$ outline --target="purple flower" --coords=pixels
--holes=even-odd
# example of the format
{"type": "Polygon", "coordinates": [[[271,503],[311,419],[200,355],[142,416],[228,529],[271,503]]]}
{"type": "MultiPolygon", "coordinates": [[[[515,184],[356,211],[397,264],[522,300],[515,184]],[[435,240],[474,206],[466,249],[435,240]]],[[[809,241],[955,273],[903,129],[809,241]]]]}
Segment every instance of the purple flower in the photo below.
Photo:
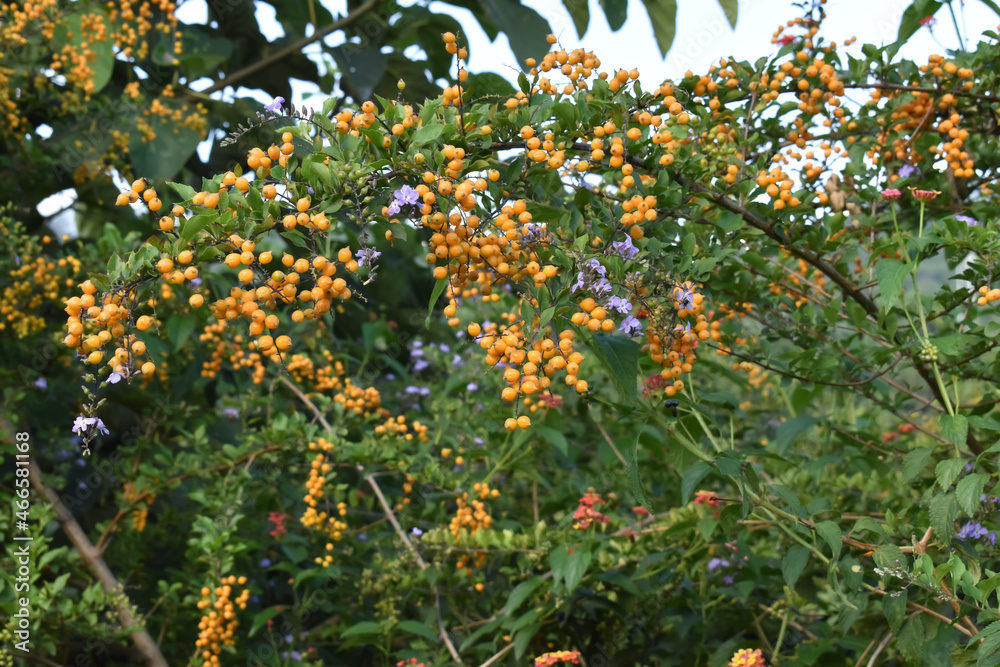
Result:
{"type": "Polygon", "coordinates": [[[474,392],[478,390],[478,385],[475,383],[471,382],[467,384],[466,389],[469,393],[474,392]]]}
{"type": "Polygon", "coordinates": [[[271,103],[265,106],[265,110],[272,112],[276,112],[280,110],[285,101],[284,97],[278,96],[273,99],[271,103]]]}
{"type": "Polygon", "coordinates": [[[630,260],[640,251],[633,245],[631,236],[626,234],[624,240],[612,243],[612,249],[626,260],[630,260]]]}
{"type": "Polygon", "coordinates": [[[314,190],[311,186],[307,186],[307,193],[310,194],[314,194],[314,190]]]}
{"type": "Polygon", "coordinates": [[[451,362],[452,366],[458,367],[464,365],[463,359],[460,354],[455,354],[451,362]]]}
{"type": "Polygon", "coordinates": [[[196,277],[188,281],[191,285],[196,286],[201,286],[203,281],[200,277],[196,277]]]}
{"type": "Polygon", "coordinates": [[[572,287],[571,292],[575,292],[583,287],[585,283],[585,276],[582,271],[578,273],[576,284],[575,282],[572,287]]]}
{"type": "Polygon", "coordinates": [[[908,178],[915,176],[922,176],[922,172],[919,168],[909,164],[904,164],[899,168],[898,172],[898,176],[903,179],[908,178]]]}
{"type": "Polygon", "coordinates": [[[689,310],[693,309],[694,305],[693,299],[694,295],[693,290],[682,290],[678,289],[674,294],[674,296],[680,309],[689,310]]]}
{"type": "Polygon", "coordinates": [[[414,527],[411,532],[411,535],[420,537],[423,533],[423,531],[417,527],[414,527]]]}
{"type": "Polygon", "coordinates": [[[439,344],[438,348],[441,352],[446,353],[450,352],[450,347],[446,344],[443,343],[439,344]]]}
{"type": "Polygon", "coordinates": [[[729,561],[724,559],[718,558],[712,558],[708,563],[708,570],[713,571],[720,568],[726,568],[730,567],[729,561]]]}
{"type": "Polygon", "coordinates": [[[19,255],[15,255],[14,261],[16,266],[19,266],[21,262],[20,256],[19,255]]]}
{"type": "Polygon", "coordinates": [[[484,444],[484,440],[480,437],[476,437],[472,439],[474,443],[480,446],[484,444]]]}
{"type": "Polygon", "coordinates": [[[614,310],[623,315],[627,314],[631,312],[632,306],[631,302],[626,298],[613,295],[608,300],[605,307],[609,310],[614,310]]]}
{"type": "Polygon", "coordinates": [[[606,279],[602,277],[591,288],[594,294],[601,296],[608,293],[612,290],[612,286],[610,284],[606,279]]]}
{"type": "Polygon", "coordinates": [[[419,372],[429,367],[430,363],[423,359],[417,359],[413,365],[413,372],[419,372]]]}
{"type": "Polygon", "coordinates": [[[82,436],[87,432],[88,432],[91,426],[95,426],[97,431],[102,434],[108,434],[109,432],[102,420],[98,418],[80,416],[75,419],[72,431],[78,435],[82,436]]]}
{"type": "Polygon", "coordinates": [[[381,256],[381,253],[373,248],[362,248],[357,251],[356,256],[359,266],[372,266],[377,259],[381,256]]]}
{"type": "Polygon", "coordinates": [[[588,268],[595,272],[602,277],[606,277],[606,268],[596,259],[592,259],[587,262],[588,268]]]}
{"type": "Polygon", "coordinates": [[[956,536],[959,539],[977,539],[988,535],[990,531],[977,522],[969,521],[962,527],[956,536]]]}
{"type": "Polygon", "coordinates": [[[956,215],[955,219],[966,224],[971,227],[975,227],[980,225],[979,221],[969,216],[963,215],[956,215]]]}
{"type": "Polygon", "coordinates": [[[521,240],[529,243],[541,241],[548,235],[546,223],[523,223],[521,230],[522,237],[521,240]]]}
{"type": "Polygon", "coordinates": [[[123,380],[124,376],[116,371],[110,374],[107,380],[108,383],[112,384],[116,384],[123,380]]]}
{"type": "Polygon", "coordinates": [[[723,583],[726,585],[731,585],[733,584],[735,580],[734,575],[725,575],[722,579],[723,583]]]}
{"type": "Polygon", "coordinates": [[[239,410],[234,407],[227,407],[222,410],[223,416],[227,417],[231,419],[239,419],[239,410]]]}
{"type": "Polygon", "coordinates": [[[269,558],[265,558],[260,561],[259,566],[263,568],[266,568],[271,567],[272,563],[269,558]]]}
{"type": "Polygon", "coordinates": [[[357,536],[359,540],[363,542],[367,540],[367,536],[365,533],[361,533],[357,536]]]}
{"type": "Polygon", "coordinates": [[[965,473],[969,473],[970,472],[974,469],[975,465],[973,462],[970,462],[965,465],[963,469],[965,473]]]}
{"type": "Polygon", "coordinates": [[[44,377],[40,377],[32,384],[36,387],[43,390],[47,389],[47,381],[44,377]]]}
{"type": "Polygon", "coordinates": [[[630,314],[624,320],[619,327],[619,331],[622,331],[626,336],[633,337],[639,333],[642,328],[642,324],[640,321],[630,314]]]}
{"type": "Polygon", "coordinates": [[[418,204],[420,196],[417,190],[407,185],[404,185],[393,193],[392,200],[387,208],[390,215],[395,215],[399,213],[403,205],[407,205],[414,206],[418,204]]]}

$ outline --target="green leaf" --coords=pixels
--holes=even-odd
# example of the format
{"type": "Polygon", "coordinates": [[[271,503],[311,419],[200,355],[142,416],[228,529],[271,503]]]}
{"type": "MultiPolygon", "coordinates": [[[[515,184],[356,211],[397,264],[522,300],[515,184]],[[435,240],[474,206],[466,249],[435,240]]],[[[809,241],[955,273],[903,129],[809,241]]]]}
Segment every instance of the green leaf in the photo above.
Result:
{"type": "Polygon", "coordinates": [[[954,523],[958,515],[959,508],[958,503],[953,493],[948,493],[936,496],[931,499],[928,508],[928,513],[931,525],[934,529],[935,535],[946,545],[950,544],[954,533],[954,523]]]}
{"type": "Polygon", "coordinates": [[[444,290],[449,283],[449,278],[443,278],[445,279],[438,280],[432,291],[428,307],[428,313],[425,322],[425,327],[429,328],[435,305],[444,290]]]}
{"type": "MultiPolygon", "coordinates": [[[[153,181],[169,179],[175,177],[197,148],[202,138],[197,132],[180,126],[176,124],[168,125],[157,122],[152,126],[158,131],[154,139],[146,141],[142,141],[143,133],[131,131],[129,145],[129,157],[135,172],[153,181]]],[[[164,107],[173,111],[180,111],[181,102],[168,99],[161,101],[164,107]]],[[[130,124],[134,125],[141,112],[137,112],[130,124]]]]}
{"type": "Polygon", "coordinates": [[[963,415],[958,414],[956,415],[943,415],[940,419],[942,429],[944,437],[956,445],[959,451],[968,451],[966,443],[968,431],[968,423],[967,418],[963,415]]]}
{"type": "Polygon", "coordinates": [[[382,628],[379,623],[372,621],[362,621],[352,626],[341,633],[341,638],[345,637],[359,635],[382,634],[382,628]]]}
{"type": "Polygon", "coordinates": [[[731,27],[735,29],[738,17],[738,0],[718,0],[719,3],[731,27]]]}
{"type": "Polygon", "coordinates": [[[993,0],[980,0],[990,8],[996,13],[1000,16],[1000,6],[993,0]]]}
{"type": "Polygon", "coordinates": [[[631,339],[615,336],[595,334],[592,338],[598,352],[598,356],[607,368],[620,399],[627,405],[635,405],[638,400],[637,380],[638,376],[638,355],[639,345],[631,339]]]}
{"type": "Polygon", "coordinates": [[[905,485],[912,481],[923,472],[933,453],[933,450],[926,448],[919,448],[911,451],[904,456],[902,463],[902,481],[905,485]]]}
{"type": "Polygon", "coordinates": [[[519,630],[514,637],[514,647],[515,659],[520,660],[524,655],[531,641],[540,628],[540,624],[535,622],[519,630]]]}
{"type": "Polygon", "coordinates": [[[902,653],[915,663],[918,663],[923,658],[925,649],[925,632],[922,614],[915,614],[906,620],[900,633],[899,633],[896,645],[902,653]]]}
{"type": "Polygon", "coordinates": [[[181,66],[191,81],[205,75],[214,75],[217,68],[231,58],[233,53],[233,44],[229,39],[215,36],[210,32],[194,26],[180,24],[177,29],[182,33],[180,38],[182,49],[178,56],[174,51],[174,36],[159,39],[150,57],[156,64],[164,66],[181,66]]]}
{"type": "Polygon", "coordinates": [[[784,580],[790,589],[794,589],[796,583],[806,566],[810,557],[810,553],[809,549],[801,545],[792,545],[782,560],[781,570],[784,580]]]}
{"type": "Polygon", "coordinates": [[[172,316],[167,320],[166,329],[169,339],[173,342],[175,352],[179,351],[191,336],[197,325],[197,319],[191,315],[182,315],[178,314],[172,316]]]}
{"type": "Polygon", "coordinates": [[[89,31],[85,34],[82,25],[82,18],[93,13],[89,10],[83,10],[65,16],[55,24],[50,45],[54,52],[61,52],[64,46],[72,46],[74,52],[81,52],[84,40],[88,43],[87,48],[95,53],[94,60],[88,60],[88,64],[93,74],[93,86],[92,95],[100,92],[110,82],[114,61],[114,56],[112,48],[112,41],[106,38],[102,41],[97,41],[93,32],[89,31]]]}
{"type": "Polygon", "coordinates": [[[503,614],[509,615],[519,607],[544,581],[543,577],[539,576],[535,576],[530,579],[520,583],[512,590],[502,611],[503,614]]]}
{"type": "Polygon", "coordinates": [[[806,432],[821,421],[821,418],[807,415],[801,415],[787,421],[778,428],[773,444],[775,450],[779,455],[783,455],[794,439],[806,432]]]}
{"type": "Polygon", "coordinates": [[[522,4],[517,0],[478,0],[488,18],[505,34],[518,62],[518,66],[523,66],[528,58],[541,59],[549,48],[546,38],[551,29],[547,21],[533,9],[522,4]]]}
{"type": "Polygon", "coordinates": [[[553,580],[556,585],[563,579],[563,575],[569,555],[566,545],[560,545],[551,551],[549,556],[550,568],[553,574],[553,580]]]}
{"type": "Polygon", "coordinates": [[[514,86],[506,79],[498,74],[491,72],[483,72],[485,73],[472,74],[467,78],[466,86],[472,93],[475,97],[486,96],[513,96],[516,92],[514,86]]]}
{"type": "Polygon", "coordinates": [[[907,592],[906,588],[889,594],[883,597],[883,612],[889,624],[890,628],[894,633],[898,633],[900,627],[906,616],[907,592]]]}
{"type": "Polygon", "coordinates": [[[937,482],[943,490],[948,490],[963,469],[965,462],[960,459],[948,459],[938,463],[935,470],[937,482]]]}
{"type": "Polygon", "coordinates": [[[955,496],[959,504],[963,511],[970,516],[974,515],[982,506],[980,499],[986,483],[989,479],[989,475],[985,473],[972,473],[964,478],[956,485],[955,496]]]}
{"type": "Polygon", "coordinates": [[[568,456],[569,452],[569,443],[565,436],[560,430],[549,427],[541,426],[536,428],[538,433],[541,435],[559,450],[564,456],[568,456]]]}
{"type": "Polygon", "coordinates": [[[665,57],[671,46],[675,35],[677,8],[676,0],[642,0],[651,21],[655,38],[662,57],[665,57]]]}
{"type": "Polygon", "coordinates": [[[183,200],[191,200],[196,192],[194,188],[186,184],[171,181],[167,181],[167,185],[171,187],[181,198],[183,200]]]}
{"type": "Polygon", "coordinates": [[[209,224],[219,220],[219,214],[213,211],[211,212],[201,213],[190,218],[184,221],[180,235],[185,241],[190,241],[209,224]]]}
{"type": "Polygon", "coordinates": [[[894,56],[899,47],[909,39],[921,27],[920,22],[921,20],[934,15],[942,6],[943,3],[938,1],[924,2],[919,0],[909,6],[903,13],[898,33],[896,42],[889,50],[889,57],[894,56]]]}
{"type": "Polygon", "coordinates": [[[623,26],[627,18],[628,0],[599,0],[599,3],[603,10],[611,31],[616,32],[623,26]]]}
{"type": "Polygon", "coordinates": [[[577,548],[568,556],[564,572],[564,581],[568,593],[572,593],[584,576],[590,564],[592,556],[591,552],[585,548],[577,548]]]}
{"type": "Polygon", "coordinates": [[[683,473],[681,491],[681,504],[686,505],[691,495],[695,488],[711,471],[712,467],[703,461],[697,461],[686,469],[683,473]]]}
{"type": "Polygon", "coordinates": [[[631,491],[636,500],[643,507],[651,513],[653,512],[648,498],[645,493],[641,483],[640,477],[638,460],[639,440],[641,436],[641,429],[640,436],[636,438],[635,444],[632,449],[629,463],[627,467],[627,475],[631,491]]]}
{"type": "Polygon", "coordinates": [[[267,621],[272,619],[282,612],[282,608],[279,606],[275,606],[263,610],[254,616],[248,636],[252,637],[257,631],[267,623],[267,621]]]}
{"type": "Polygon", "coordinates": [[[878,261],[875,267],[875,272],[884,309],[888,310],[898,301],[900,292],[907,277],[912,269],[912,264],[905,264],[894,259],[885,258],[878,261]]]}
{"type": "Polygon", "coordinates": [[[578,35],[581,39],[587,31],[589,24],[589,0],[563,0],[563,4],[566,8],[574,23],[578,35]]]}
{"type": "Polygon", "coordinates": [[[411,139],[411,144],[415,146],[422,146],[434,141],[440,137],[445,127],[443,124],[432,124],[423,126],[414,133],[411,139]]]}
{"type": "Polygon", "coordinates": [[[733,529],[736,527],[738,521],[743,518],[742,513],[742,507],[736,503],[725,506],[720,514],[720,525],[724,533],[728,535],[732,533],[733,529]]]}
{"type": "Polygon", "coordinates": [[[840,555],[842,546],[842,535],[839,526],[833,521],[826,520],[815,524],[815,530],[827,543],[831,548],[834,562],[838,559],[840,555]]]}
{"type": "Polygon", "coordinates": [[[397,624],[397,628],[404,631],[421,636],[435,642],[439,640],[437,634],[427,624],[414,620],[403,620],[397,624]]]}
{"type": "Polygon", "coordinates": [[[803,518],[809,515],[808,514],[798,497],[796,493],[786,486],[779,484],[774,484],[769,487],[771,491],[777,494],[795,514],[803,518]]]}

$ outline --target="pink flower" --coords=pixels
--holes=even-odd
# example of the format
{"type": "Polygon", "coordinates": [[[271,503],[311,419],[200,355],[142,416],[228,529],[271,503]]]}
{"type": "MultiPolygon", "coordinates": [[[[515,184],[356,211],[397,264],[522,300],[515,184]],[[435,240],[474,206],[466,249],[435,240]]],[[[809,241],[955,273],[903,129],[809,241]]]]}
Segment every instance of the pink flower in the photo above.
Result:
{"type": "Polygon", "coordinates": [[[749,649],[741,649],[734,654],[729,664],[729,667],[765,667],[765,663],[760,649],[751,650],[749,649]]]}
{"type": "Polygon", "coordinates": [[[712,507],[718,507],[720,503],[715,494],[709,491],[702,490],[697,492],[695,499],[692,501],[696,504],[706,504],[712,507]]]}
{"type": "Polygon", "coordinates": [[[939,191],[921,190],[910,188],[911,193],[916,199],[921,200],[932,200],[936,198],[941,192],[939,191]]]}
{"type": "Polygon", "coordinates": [[[932,16],[928,16],[923,18],[918,21],[921,26],[932,26],[936,23],[936,19],[932,16]]]}
{"type": "Polygon", "coordinates": [[[883,198],[887,200],[895,200],[899,198],[902,194],[900,190],[892,188],[883,190],[880,194],[883,198]]]}

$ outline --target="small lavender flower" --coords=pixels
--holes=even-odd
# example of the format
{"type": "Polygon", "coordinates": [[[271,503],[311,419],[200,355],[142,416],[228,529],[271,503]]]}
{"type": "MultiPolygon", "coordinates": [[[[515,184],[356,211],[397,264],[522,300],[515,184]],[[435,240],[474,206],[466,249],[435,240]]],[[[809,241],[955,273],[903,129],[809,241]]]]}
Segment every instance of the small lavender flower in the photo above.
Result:
{"type": "Polygon", "coordinates": [[[963,215],[956,215],[955,219],[966,224],[971,227],[975,227],[980,226],[979,221],[969,216],[963,215]]]}
{"type": "Polygon", "coordinates": [[[239,419],[239,410],[234,407],[225,407],[222,412],[225,417],[232,419],[239,419]]]}
{"type": "Polygon", "coordinates": [[[37,388],[44,390],[47,389],[47,381],[44,377],[40,377],[32,384],[37,388]]]}
{"type": "Polygon", "coordinates": [[[265,106],[265,110],[272,112],[276,112],[280,110],[285,101],[284,97],[278,96],[273,99],[271,103],[265,106]]]}
{"type": "Polygon", "coordinates": [[[21,262],[20,256],[19,255],[15,255],[14,260],[16,266],[19,266],[21,262]]]}
{"type": "Polygon", "coordinates": [[[479,437],[475,437],[473,440],[474,443],[480,446],[484,444],[484,440],[483,439],[479,437]]]}
{"type": "Polygon", "coordinates": [[[959,539],[977,539],[988,535],[989,531],[978,522],[969,521],[962,527],[956,536],[959,539]]]}
{"type": "Polygon", "coordinates": [[[642,327],[642,323],[630,313],[623,321],[619,327],[619,331],[621,331],[630,337],[633,337],[641,331],[642,327]]]}
{"type": "Polygon", "coordinates": [[[116,384],[120,382],[124,379],[124,376],[116,371],[110,374],[107,380],[108,383],[112,384],[116,384]]]}
{"type": "Polygon", "coordinates": [[[92,426],[96,427],[96,431],[105,435],[110,433],[101,419],[92,417],[85,417],[81,415],[75,419],[72,431],[78,435],[83,436],[92,426]]]}
{"type": "Polygon", "coordinates": [[[357,536],[359,540],[363,542],[367,540],[367,536],[365,533],[361,533],[357,536]]]}
{"type": "Polygon", "coordinates": [[[362,248],[357,251],[356,256],[359,266],[372,266],[377,259],[381,256],[381,253],[373,248],[362,248]]]}
{"type": "Polygon", "coordinates": [[[443,343],[439,344],[438,348],[441,352],[446,353],[450,352],[450,347],[446,344],[443,343]]]}
{"type": "Polygon", "coordinates": [[[418,537],[422,535],[423,531],[417,527],[414,527],[411,532],[412,535],[418,537]]]}
{"type": "Polygon", "coordinates": [[[474,392],[478,390],[478,386],[475,382],[471,382],[467,384],[466,389],[469,393],[474,392]]]}
{"type": "Polygon", "coordinates": [[[191,285],[197,287],[202,285],[202,278],[198,277],[196,277],[188,281],[191,285]]]}
{"type": "Polygon", "coordinates": [[[310,194],[314,194],[314,190],[311,186],[307,186],[307,193],[310,194]]]}
{"type": "Polygon", "coordinates": [[[675,294],[675,298],[680,308],[686,310],[691,310],[694,306],[693,298],[694,294],[692,290],[679,290],[675,294]]]}
{"type": "Polygon", "coordinates": [[[901,178],[909,178],[915,176],[919,177],[922,176],[922,171],[918,167],[908,164],[903,164],[898,171],[898,176],[901,178]]]}
{"type": "Polygon", "coordinates": [[[622,257],[627,260],[632,260],[639,251],[632,242],[631,236],[626,234],[624,240],[612,243],[613,250],[622,257]]]}
{"type": "Polygon", "coordinates": [[[413,363],[413,368],[414,372],[419,372],[426,369],[430,366],[429,362],[423,359],[418,359],[413,363]]]}
{"type": "Polygon", "coordinates": [[[460,354],[455,354],[453,357],[451,362],[452,366],[459,367],[465,364],[460,354]]]}
{"type": "Polygon", "coordinates": [[[272,564],[271,560],[267,558],[265,558],[260,561],[259,566],[263,568],[267,568],[271,566],[272,564]]]}
{"type": "Polygon", "coordinates": [[[631,302],[626,298],[614,295],[610,297],[605,306],[607,310],[614,310],[623,315],[627,314],[631,312],[632,306],[631,302]]]}
{"type": "Polygon", "coordinates": [[[728,560],[719,558],[712,558],[708,563],[708,570],[713,571],[717,569],[730,567],[730,564],[728,560]]]}
{"type": "Polygon", "coordinates": [[[418,204],[420,196],[418,192],[413,188],[407,185],[404,185],[394,192],[392,199],[388,207],[388,214],[395,215],[399,213],[403,205],[407,205],[414,206],[418,204]]]}
{"type": "Polygon", "coordinates": [[[521,230],[521,241],[525,243],[533,243],[541,241],[548,236],[548,233],[546,223],[524,223],[521,230]]]}
{"type": "Polygon", "coordinates": [[[735,579],[734,575],[725,575],[722,579],[723,583],[726,585],[731,585],[734,583],[735,579]]]}

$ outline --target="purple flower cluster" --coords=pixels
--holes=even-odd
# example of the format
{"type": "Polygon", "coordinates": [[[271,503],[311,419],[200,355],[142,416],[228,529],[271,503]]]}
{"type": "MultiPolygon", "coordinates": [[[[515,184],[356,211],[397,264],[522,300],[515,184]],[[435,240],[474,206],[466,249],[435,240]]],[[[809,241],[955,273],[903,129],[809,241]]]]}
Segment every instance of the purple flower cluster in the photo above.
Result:
{"type": "Polygon", "coordinates": [[[612,243],[613,250],[619,255],[626,260],[632,260],[639,251],[637,247],[633,244],[630,236],[626,234],[624,240],[612,243]]]}
{"type": "Polygon", "coordinates": [[[106,435],[110,433],[101,419],[92,417],[85,417],[81,415],[75,419],[72,431],[78,435],[83,436],[89,431],[91,427],[95,427],[96,432],[106,435]]]}
{"type": "Polygon", "coordinates": [[[407,185],[404,185],[394,192],[390,203],[388,207],[388,211],[389,215],[397,215],[401,210],[403,205],[407,205],[414,206],[418,204],[419,200],[419,193],[413,188],[407,185]]]}
{"type": "Polygon", "coordinates": [[[642,329],[642,323],[631,314],[624,319],[619,327],[619,331],[621,331],[630,337],[634,337],[640,333],[642,329]]]}
{"type": "Polygon", "coordinates": [[[979,221],[969,216],[959,214],[955,216],[955,219],[966,224],[971,227],[975,227],[980,225],[979,221]]]}
{"type": "Polygon", "coordinates": [[[609,298],[605,305],[605,308],[610,311],[612,310],[616,311],[620,314],[625,315],[631,312],[632,306],[631,302],[626,298],[614,295],[609,298]]]}
{"type": "Polygon", "coordinates": [[[997,539],[996,532],[988,530],[978,522],[969,521],[962,527],[956,536],[959,539],[967,539],[974,540],[982,538],[984,541],[988,541],[991,545],[995,546],[997,539]]]}
{"type": "Polygon", "coordinates": [[[611,285],[606,278],[606,268],[596,259],[590,259],[586,264],[583,271],[578,272],[577,281],[572,288],[572,292],[576,292],[579,289],[587,288],[595,294],[601,296],[610,293],[612,289],[611,285]]]}
{"type": "Polygon", "coordinates": [[[381,256],[381,253],[373,248],[361,248],[356,252],[355,256],[358,262],[359,266],[373,266],[375,261],[381,256]]]}
{"type": "Polygon", "coordinates": [[[898,176],[903,179],[913,177],[915,176],[918,177],[922,176],[922,171],[918,167],[908,164],[903,164],[898,171],[898,176]]]}

